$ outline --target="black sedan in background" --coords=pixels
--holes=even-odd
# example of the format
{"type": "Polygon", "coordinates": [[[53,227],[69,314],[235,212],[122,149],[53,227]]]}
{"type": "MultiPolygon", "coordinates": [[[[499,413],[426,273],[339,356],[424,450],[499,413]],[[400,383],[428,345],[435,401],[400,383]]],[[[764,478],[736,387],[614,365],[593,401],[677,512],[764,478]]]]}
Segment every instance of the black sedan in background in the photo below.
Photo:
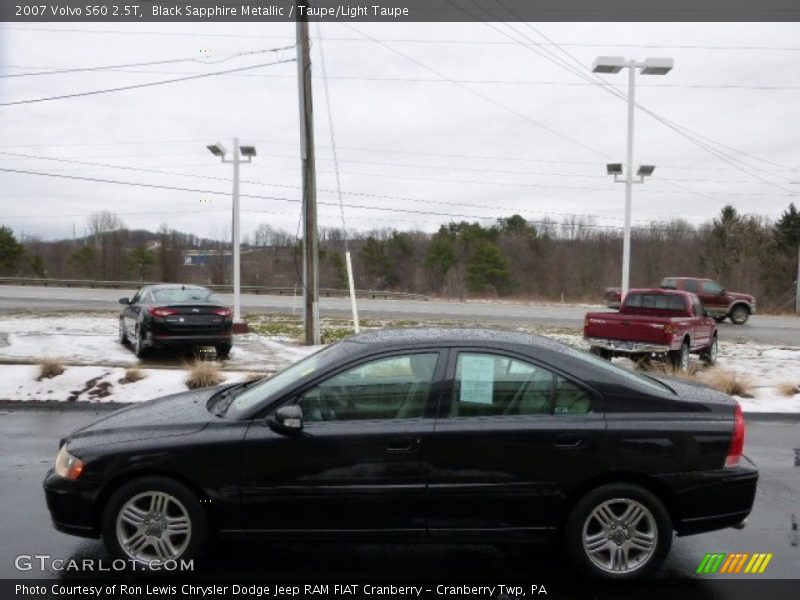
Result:
{"type": "Polygon", "coordinates": [[[125,306],[119,318],[119,342],[131,345],[137,357],[143,357],[149,349],[166,347],[215,346],[217,358],[228,358],[232,345],[232,311],[226,306],[207,288],[193,285],[164,285],[143,286],[132,298],[122,298],[118,301],[125,306]]]}
{"type": "Polygon", "coordinates": [[[667,556],[674,533],[685,535],[743,525],[752,507],[759,472],[743,454],[744,422],[740,407],[732,398],[703,386],[637,374],[546,338],[509,332],[429,329],[374,332],[353,336],[320,351],[266,380],[178,394],[117,411],[62,439],[55,466],[43,483],[55,528],[76,535],[103,538],[113,556],[147,566],[197,556],[212,534],[283,539],[330,539],[497,542],[561,541],[578,568],[590,575],[627,579],[652,574],[667,556]]]}

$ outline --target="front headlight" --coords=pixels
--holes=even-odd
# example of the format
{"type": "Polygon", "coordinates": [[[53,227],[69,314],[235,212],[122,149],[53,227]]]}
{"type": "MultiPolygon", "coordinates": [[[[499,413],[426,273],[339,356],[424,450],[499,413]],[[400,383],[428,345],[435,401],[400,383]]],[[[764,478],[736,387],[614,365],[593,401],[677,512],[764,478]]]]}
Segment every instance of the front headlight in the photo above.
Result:
{"type": "Polygon", "coordinates": [[[54,471],[58,476],[68,479],[74,480],[79,477],[84,467],[84,463],[80,459],[69,454],[67,450],[67,444],[61,446],[56,458],[54,471]]]}

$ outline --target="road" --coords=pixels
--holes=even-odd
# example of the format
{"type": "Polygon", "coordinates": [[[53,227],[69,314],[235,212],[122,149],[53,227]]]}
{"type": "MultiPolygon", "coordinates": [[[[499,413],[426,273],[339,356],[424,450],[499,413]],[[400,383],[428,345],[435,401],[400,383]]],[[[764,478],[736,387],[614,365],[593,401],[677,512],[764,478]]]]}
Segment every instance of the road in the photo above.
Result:
{"type": "MultiPolygon", "coordinates": [[[[491,324],[505,326],[538,324],[552,327],[581,329],[586,310],[606,310],[599,308],[588,309],[584,306],[560,305],[542,305],[499,302],[465,302],[398,300],[379,300],[359,299],[359,314],[366,318],[388,319],[456,321],[469,324],[491,324]]],[[[77,310],[114,310],[120,307],[117,302],[120,297],[132,296],[135,290],[120,290],[19,286],[1,286],[0,287],[0,314],[17,312],[21,310],[44,311],[77,310]]],[[[774,345],[800,345],[800,318],[788,316],[754,315],[745,326],[736,326],[727,322],[720,325],[721,339],[732,341],[753,342],[774,345]]],[[[242,306],[243,312],[272,313],[300,313],[302,301],[300,297],[242,294],[242,306]]],[[[350,314],[349,298],[320,298],[321,315],[346,316],[350,314]]],[[[232,303],[231,295],[219,294],[226,303],[232,303]]]]}
{"type": "MultiPolygon", "coordinates": [[[[574,583],[575,578],[559,548],[501,547],[469,545],[281,544],[254,545],[225,543],[216,545],[192,576],[322,580],[327,579],[456,580],[466,578],[497,581],[546,579],[574,583]]],[[[795,419],[782,421],[749,421],[746,453],[758,464],[761,474],[755,508],[744,531],[729,529],[702,535],[675,539],[672,551],[659,577],[667,590],[676,581],[696,581],[695,597],[730,597],[716,589],[732,582],[719,575],[695,576],[695,571],[706,552],[774,552],[774,557],[762,579],[795,578],[800,559],[797,530],[791,527],[800,515],[800,431],[800,422],[795,419]]],[[[68,536],[52,529],[40,484],[56,454],[58,438],[99,416],[95,409],[53,410],[0,408],[0,504],[3,508],[0,531],[0,578],[69,579],[76,576],[45,570],[16,571],[14,558],[21,554],[48,554],[51,558],[72,559],[92,558],[110,561],[101,542],[68,536]]],[[[646,597],[626,592],[612,597],[646,597]]],[[[593,584],[593,592],[600,591],[599,584],[593,584]]]]}

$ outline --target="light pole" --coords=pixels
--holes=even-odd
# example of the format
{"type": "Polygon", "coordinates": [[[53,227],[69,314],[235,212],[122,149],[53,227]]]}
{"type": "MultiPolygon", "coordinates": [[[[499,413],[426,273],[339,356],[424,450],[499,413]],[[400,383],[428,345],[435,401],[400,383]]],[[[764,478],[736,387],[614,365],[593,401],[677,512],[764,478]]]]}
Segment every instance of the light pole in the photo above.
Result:
{"type": "Polygon", "coordinates": [[[233,139],[233,158],[229,160],[225,158],[227,151],[222,144],[218,143],[207,146],[208,150],[215,156],[219,157],[223,163],[233,164],[232,215],[232,225],[233,285],[234,307],[233,311],[234,327],[234,332],[246,331],[246,326],[242,322],[240,297],[241,293],[240,266],[240,217],[239,194],[239,167],[242,162],[250,163],[256,154],[255,146],[240,146],[238,137],[233,139]],[[246,157],[246,162],[241,158],[246,157]]]}
{"type": "Polygon", "coordinates": [[[622,164],[607,165],[608,173],[614,175],[616,181],[625,183],[625,221],[623,245],[623,258],[621,296],[620,301],[624,300],[629,288],[632,184],[643,182],[643,177],[652,174],[654,167],[642,166],[637,173],[640,181],[633,181],[633,147],[635,92],[635,77],[636,69],[640,69],[643,75],[665,75],[673,68],[673,60],[669,58],[647,58],[641,62],[634,60],[627,60],[622,57],[609,57],[601,56],[596,59],[591,70],[595,73],[617,74],[624,68],[628,68],[628,98],[626,166],[623,181],[617,177],[623,174],[622,164]],[[619,167],[613,173],[611,167],[619,167]]]}

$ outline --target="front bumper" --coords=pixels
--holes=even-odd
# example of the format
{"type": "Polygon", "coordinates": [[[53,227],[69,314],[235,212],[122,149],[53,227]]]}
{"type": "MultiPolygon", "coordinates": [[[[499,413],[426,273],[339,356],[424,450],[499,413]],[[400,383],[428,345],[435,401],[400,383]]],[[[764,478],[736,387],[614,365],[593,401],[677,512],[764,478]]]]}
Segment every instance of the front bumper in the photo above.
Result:
{"type": "Polygon", "coordinates": [[[671,348],[667,345],[637,342],[624,340],[617,340],[602,338],[585,338],[587,343],[593,346],[599,347],[612,352],[621,354],[650,353],[662,354],[668,352],[671,348]]]}
{"type": "Polygon", "coordinates": [[[65,479],[55,474],[51,468],[45,478],[43,484],[48,509],[51,515],[53,526],[61,532],[82,537],[100,538],[99,522],[101,518],[96,513],[96,502],[98,494],[98,486],[93,482],[65,479]]]}

